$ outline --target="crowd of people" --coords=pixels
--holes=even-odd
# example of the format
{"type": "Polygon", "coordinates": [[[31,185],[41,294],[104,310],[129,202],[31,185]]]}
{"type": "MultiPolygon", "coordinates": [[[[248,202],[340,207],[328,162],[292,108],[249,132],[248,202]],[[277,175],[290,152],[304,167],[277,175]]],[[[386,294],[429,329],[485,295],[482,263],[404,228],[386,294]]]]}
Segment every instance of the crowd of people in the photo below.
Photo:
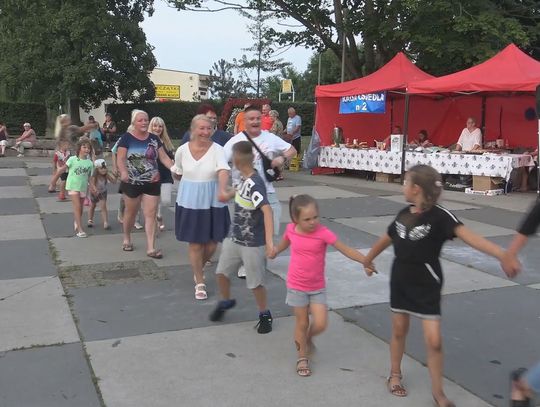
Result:
{"type": "MultiPolygon", "coordinates": [[[[326,247],[331,245],[348,258],[363,265],[366,275],[377,273],[374,261],[383,250],[393,245],[395,256],[390,275],[390,307],[392,311],[392,334],[390,342],[390,371],[387,381],[388,390],[393,396],[404,397],[408,394],[403,382],[401,366],[411,314],[422,320],[434,401],[439,406],[454,407],[443,391],[443,360],[441,326],[441,292],[444,278],[440,261],[440,252],[445,241],[458,237],[472,247],[497,259],[508,277],[514,277],[520,270],[517,254],[540,225],[540,205],[536,205],[507,251],[471,231],[452,213],[437,203],[443,188],[441,175],[429,166],[418,165],[410,169],[405,176],[403,194],[409,205],[399,212],[386,231],[366,255],[340,241],[336,234],[321,224],[317,201],[309,195],[292,196],[289,201],[290,221],[279,239],[281,208],[269,169],[282,168],[299,150],[301,120],[293,108],[289,108],[287,125],[283,126],[269,106],[245,106],[235,136],[217,129],[217,114],[211,106],[202,105],[175,152],[163,119],[149,116],[143,110],[133,110],[129,129],[115,142],[113,136],[105,140],[114,157],[111,171],[104,159],[94,156],[91,138],[83,135],[97,129],[96,123],[90,122],[81,127],[72,125],[69,116],[59,115],[56,128],[57,148],[49,191],[54,192],[59,179],[61,183],[59,198],[70,197],[73,207],[75,237],[86,238],[82,217],[85,199],[90,200],[87,227],[94,227],[94,208],[100,207],[104,230],[109,228],[107,209],[107,183],[118,182],[124,208],[121,217],[123,232],[121,248],[128,253],[135,249],[130,235],[142,207],[146,240],[146,254],[152,258],[162,258],[164,254],[156,245],[156,232],[164,226],[160,205],[170,205],[173,181],[179,180],[175,209],[175,235],[177,240],[188,243],[196,300],[207,300],[204,268],[215,253],[218,243],[223,243],[215,273],[219,290],[219,301],[209,316],[211,321],[221,321],[237,302],[231,295],[230,278],[244,268],[246,286],[253,294],[258,310],[257,333],[266,334],[272,331],[273,318],[269,308],[264,279],[267,261],[290,248],[290,259],[286,281],[287,291],[285,302],[293,308],[295,318],[294,341],[297,352],[295,368],[298,375],[303,377],[312,375],[310,361],[315,349],[313,339],[327,329],[328,317],[324,272],[326,247]],[[230,202],[234,207],[232,220],[229,207],[230,202]]],[[[514,373],[512,400],[525,403],[534,391],[540,390],[540,366],[526,373],[522,370],[514,373]]],[[[469,135],[462,135],[459,145],[463,148],[475,147],[475,129],[467,127],[469,135]]],[[[107,126],[113,135],[116,128],[109,115],[107,126]]],[[[418,136],[418,144],[428,142],[427,133],[418,136]]]]}

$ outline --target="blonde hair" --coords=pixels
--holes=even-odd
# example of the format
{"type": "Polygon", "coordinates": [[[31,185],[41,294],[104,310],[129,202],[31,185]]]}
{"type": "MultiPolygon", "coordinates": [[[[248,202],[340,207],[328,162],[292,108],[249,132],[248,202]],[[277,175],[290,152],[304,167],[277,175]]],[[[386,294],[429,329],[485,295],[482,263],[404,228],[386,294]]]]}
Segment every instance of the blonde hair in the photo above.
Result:
{"type": "Polygon", "coordinates": [[[151,132],[154,124],[161,125],[163,128],[162,134],[158,136],[161,140],[168,151],[172,151],[174,150],[174,146],[170,138],[166,125],[164,121],[161,117],[156,116],[151,119],[151,120],[149,124],[149,131],[151,132]]]}
{"type": "Polygon", "coordinates": [[[133,109],[131,113],[131,119],[130,124],[127,129],[127,131],[131,133],[134,129],[135,119],[136,121],[136,116],[139,114],[143,114],[147,116],[148,118],[148,113],[142,110],[138,109],[133,109]]]}
{"type": "Polygon", "coordinates": [[[196,122],[200,121],[204,121],[210,124],[213,129],[214,127],[214,121],[212,120],[204,114],[196,114],[198,115],[194,116],[191,122],[190,129],[190,139],[193,140],[193,131],[195,127],[196,122]]]}
{"type": "Polygon", "coordinates": [[[70,119],[70,116],[67,114],[62,114],[58,116],[57,117],[55,123],[54,135],[55,139],[59,139],[61,134],[64,127],[63,123],[66,119],[70,119]]]}

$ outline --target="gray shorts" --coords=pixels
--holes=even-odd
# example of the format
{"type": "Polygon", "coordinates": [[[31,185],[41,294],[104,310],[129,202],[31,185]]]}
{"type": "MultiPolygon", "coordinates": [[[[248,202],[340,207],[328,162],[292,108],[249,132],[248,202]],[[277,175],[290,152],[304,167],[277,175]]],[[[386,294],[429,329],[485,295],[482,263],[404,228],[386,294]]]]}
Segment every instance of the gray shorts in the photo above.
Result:
{"type": "Polygon", "coordinates": [[[248,289],[253,289],[263,285],[264,281],[264,275],[266,268],[266,257],[265,246],[253,247],[243,246],[233,242],[231,238],[228,238],[223,241],[221,252],[216,270],[216,274],[222,274],[228,277],[232,274],[236,274],[242,264],[246,271],[246,285],[248,289]]]}
{"type": "Polygon", "coordinates": [[[325,289],[318,290],[314,291],[303,291],[287,288],[286,304],[293,307],[305,307],[312,303],[317,304],[327,304],[326,291],[325,289]]]}

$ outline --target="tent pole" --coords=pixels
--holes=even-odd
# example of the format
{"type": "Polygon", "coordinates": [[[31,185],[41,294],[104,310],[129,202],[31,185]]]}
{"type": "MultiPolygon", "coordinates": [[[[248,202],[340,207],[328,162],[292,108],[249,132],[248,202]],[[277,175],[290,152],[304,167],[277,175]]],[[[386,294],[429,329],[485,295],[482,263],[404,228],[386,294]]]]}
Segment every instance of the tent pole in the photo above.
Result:
{"type": "Polygon", "coordinates": [[[404,183],[405,166],[406,154],[406,150],[408,130],[409,108],[409,93],[406,93],[405,98],[405,108],[404,112],[403,131],[402,149],[401,164],[401,183],[404,183]]]}
{"type": "MultiPolygon", "coordinates": [[[[540,197],[540,161],[539,164],[537,168],[537,199],[539,199],[540,197]]],[[[540,116],[539,115],[538,124],[538,138],[537,151],[540,150],[540,116]]],[[[534,158],[532,159],[536,158],[536,160],[539,160],[540,155],[540,151],[539,151],[536,157],[532,157],[534,158]]],[[[539,114],[537,111],[537,115],[539,114]]]]}

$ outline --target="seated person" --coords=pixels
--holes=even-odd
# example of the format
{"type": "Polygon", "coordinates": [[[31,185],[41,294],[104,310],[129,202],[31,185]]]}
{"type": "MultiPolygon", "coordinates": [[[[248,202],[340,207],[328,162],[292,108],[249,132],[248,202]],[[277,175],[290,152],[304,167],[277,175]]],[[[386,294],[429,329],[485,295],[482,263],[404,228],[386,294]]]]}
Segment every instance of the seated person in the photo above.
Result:
{"type": "Polygon", "coordinates": [[[395,125],[392,130],[391,134],[386,137],[383,141],[384,144],[385,142],[385,149],[390,149],[390,143],[392,134],[393,135],[402,135],[403,133],[401,126],[397,125],[395,125]]]}
{"type": "Polygon", "coordinates": [[[478,150],[482,148],[482,134],[480,129],[476,127],[476,121],[473,117],[468,117],[466,124],[466,128],[464,128],[456,144],[455,151],[473,151],[478,150]]]}
{"type": "Polygon", "coordinates": [[[410,144],[414,146],[425,147],[432,147],[433,143],[430,142],[428,138],[428,134],[426,130],[422,129],[423,130],[420,130],[417,136],[410,144]]]}
{"type": "Polygon", "coordinates": [[[519,188],[514,189],[520,192],[526,192],[531,189],[535,189],[537,180],[536,180],[538,168],[538,148],[536,150],[523,153],[525,154],[530,154],[535,162],[535,167],[521,167],[517,168],[518,178],[516,181],[520,183],[519,188]]]}

